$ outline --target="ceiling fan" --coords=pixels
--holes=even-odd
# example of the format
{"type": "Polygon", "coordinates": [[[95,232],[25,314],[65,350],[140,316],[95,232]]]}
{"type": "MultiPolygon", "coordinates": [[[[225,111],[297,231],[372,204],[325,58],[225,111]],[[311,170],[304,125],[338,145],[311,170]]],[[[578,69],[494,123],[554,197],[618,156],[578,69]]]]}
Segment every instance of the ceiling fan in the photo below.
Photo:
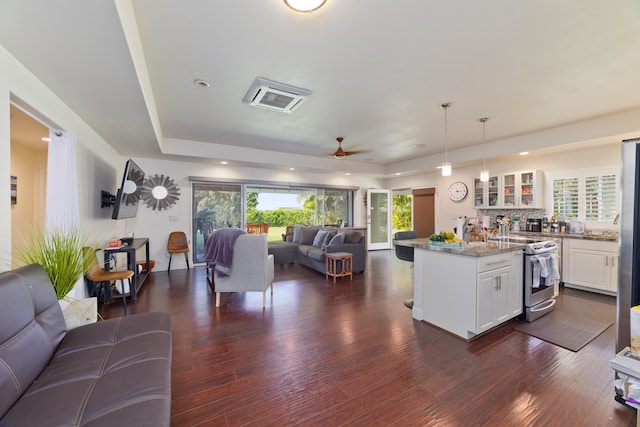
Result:
{"type": "Polygon", "coordinates": [[[341,144],[344,139],[343,137],[338,137],[336,139],[338,143],[338,149],[334,152],[330,154],[337,159],[342,159],[350,155],[355,154],[362,152],[364,152],[364,150],[357,150],[347,151],[343,150],[341,144]]]}

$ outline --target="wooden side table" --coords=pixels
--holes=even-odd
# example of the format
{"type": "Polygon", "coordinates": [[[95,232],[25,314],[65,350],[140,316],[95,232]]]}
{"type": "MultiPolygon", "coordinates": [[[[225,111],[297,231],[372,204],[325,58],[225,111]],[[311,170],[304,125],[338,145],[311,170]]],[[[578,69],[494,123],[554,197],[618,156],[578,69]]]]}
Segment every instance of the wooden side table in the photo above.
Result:
{"type": "Polygon", "coordinates": [[[326,253],[325,280],[328,280],[329,275],[333,277],[333,282],[335,283],[337,277],[349,276],[352,281],[352,254],[347,252],[326,253]]]}

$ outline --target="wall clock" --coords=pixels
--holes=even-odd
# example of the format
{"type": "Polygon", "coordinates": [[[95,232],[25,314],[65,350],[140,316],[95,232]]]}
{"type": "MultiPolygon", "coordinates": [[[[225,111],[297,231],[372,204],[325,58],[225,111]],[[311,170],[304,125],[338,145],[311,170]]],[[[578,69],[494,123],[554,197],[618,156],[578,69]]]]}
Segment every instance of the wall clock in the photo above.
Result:
{"type": "Polygon", "coordinates": [[[180,193],[175,181],[168,176],[156,174],[145,179],[144,183],[141,190],[141,198],[148,207],[157,210],[167,209],[174,205],[179,199],[180,193]]]}
{"type": "Polygon", "coordinates": [[[465,183],[458,181],[452,183],[449,187],[448,193],[450,200],[456,202],[460,202],[466,198],[468,193],[468,189],[465,183]]]}

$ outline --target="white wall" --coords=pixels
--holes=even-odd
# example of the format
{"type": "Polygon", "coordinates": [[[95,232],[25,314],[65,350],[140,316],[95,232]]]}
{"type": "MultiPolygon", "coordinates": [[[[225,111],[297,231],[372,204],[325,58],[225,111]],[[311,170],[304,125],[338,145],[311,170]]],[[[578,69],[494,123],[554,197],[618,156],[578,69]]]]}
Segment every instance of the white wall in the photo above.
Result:
{"type": "MultiPolygon", "coordinates": [[[[140,158],[132,159],[143,169],[148,176],[158,174],[167,175],[175,181],[180,190],[180,200],[168,210],[157,211],[147,207],[143,202],[138,208],[137,217],[126,220],[118,220],[116,236],[122,236],[126,232],[133,232],[138,237],[148,237],[150,241],[150,257],[156,261],[155,270],[166,270],[168,262],[168,255],[166,251],[166,244],[170,231],[185,231],[191,242],[192,230],[192,196],[190,176],[209,178],[213,180],[244,180],[267,181],[282,183],[290,182],[348,186],[359,186],[362,190],[358,191],[355,197],[354,217],[356,218],[354,226],[365,226],[365,212],[362,201],[362,194],[368,188],[383,188],[382,180],[337,174],[333,175],[277,171],[266,169],[233,167],[222,165],[208,165],[197,163],[140,158]],[[176,222],[169,219],[173,217],[177,217],[176,222]]],[[[183,257],[175,257],[172,261],[172,270],[187,268],[183,257]]]]}
{"type": "Polygon", "coordinates": [[[9,194],[9,182],[11,173],[10,152],[10,103],[12,99],[17,100],[33,109],[43,118],[76,135],[78,144],[78,157],[79,194],[81,226],[88,236],[97,241],[112,235],[115,225],[108,214],[99,209],[99,191],[104,188],[116,189],[123,160],[109,145],[74,112],[70,109],[50,90],[37,79],[0,45],[0,252],[3,264],[11,262],[12,239],[11,234],[11,217],[12,213],[9,194]]]}
{"type": "MultiPolygon", "coordinates": [[[[473,189],[473,179],[479,177],[480,166],[457,168],[454,163],[452,177],[442,177],[439,172],[393,178],[389,179],[386,184],[390,189],[417,188],[436,187],[436,230],[449,230],[455,228],[457,216],[477,217],[477,211],[473,204],[473,197],[469,196],[462,202],[456,203],[450,201],[447,194],[448,186],[455,181],[462,181],[467,184],[470,193],[473,189]]],[[[589,148],[556,154],[529,158],[525,156],[513,161],[494,163],[486,163],[491,175],[523,170],[541,170],[545,172],[552,172],[564,170],[606,167],[621,167],[621,144],[613,144],[593,148],[589,148]]],[[[549,187],[549,183],[545,183],[545,190],[549,187]]]]}

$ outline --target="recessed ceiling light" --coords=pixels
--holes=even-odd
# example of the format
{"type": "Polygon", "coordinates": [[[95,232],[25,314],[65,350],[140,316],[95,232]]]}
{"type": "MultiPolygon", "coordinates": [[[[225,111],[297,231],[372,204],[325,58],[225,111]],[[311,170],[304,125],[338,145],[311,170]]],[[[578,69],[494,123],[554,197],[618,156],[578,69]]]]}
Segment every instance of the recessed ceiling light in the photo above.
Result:
{"type": "Polygon", "coordinates": [[[394,174],[397,176],[402,175],[400,174],[402,173],[398,172],[394,174]]]}
{"type": "Polygon", "coordinates": [[[197,87],[204,88],[209,88],[210,86],[211,85],[207,82],[201,79],[196,79],[195,78],[194,83],[197,87]]]}
{"type": "Polygon", "coordinates": [[[321,7],[325,4],[326,0],[284,0],[285,4],[290,8],[296,11],[301,12],[313,12],[321,7]]]}
{"type": "Polygon", "coordinates": [[[229,163],[226,161],[221,161],[220,163],[224,165],[227,165],[229,163]]]}
{"type": "Polygon", "coordinates": [[[291,171],[295,171],[295,168],[291,167],[288,169],[291,171]]]}
{"type": "Polygon", "coordinates": [[[347,173],[344,175],[350,176],[351,174],[352,173],[347,173]]]}
{"type": "Polygon", "coordinates": [[[519,155],[524,156],[524,155],[528,155],[530,153],[526,151],[522,151],[524,152],[520,152],[519,155]]]}

